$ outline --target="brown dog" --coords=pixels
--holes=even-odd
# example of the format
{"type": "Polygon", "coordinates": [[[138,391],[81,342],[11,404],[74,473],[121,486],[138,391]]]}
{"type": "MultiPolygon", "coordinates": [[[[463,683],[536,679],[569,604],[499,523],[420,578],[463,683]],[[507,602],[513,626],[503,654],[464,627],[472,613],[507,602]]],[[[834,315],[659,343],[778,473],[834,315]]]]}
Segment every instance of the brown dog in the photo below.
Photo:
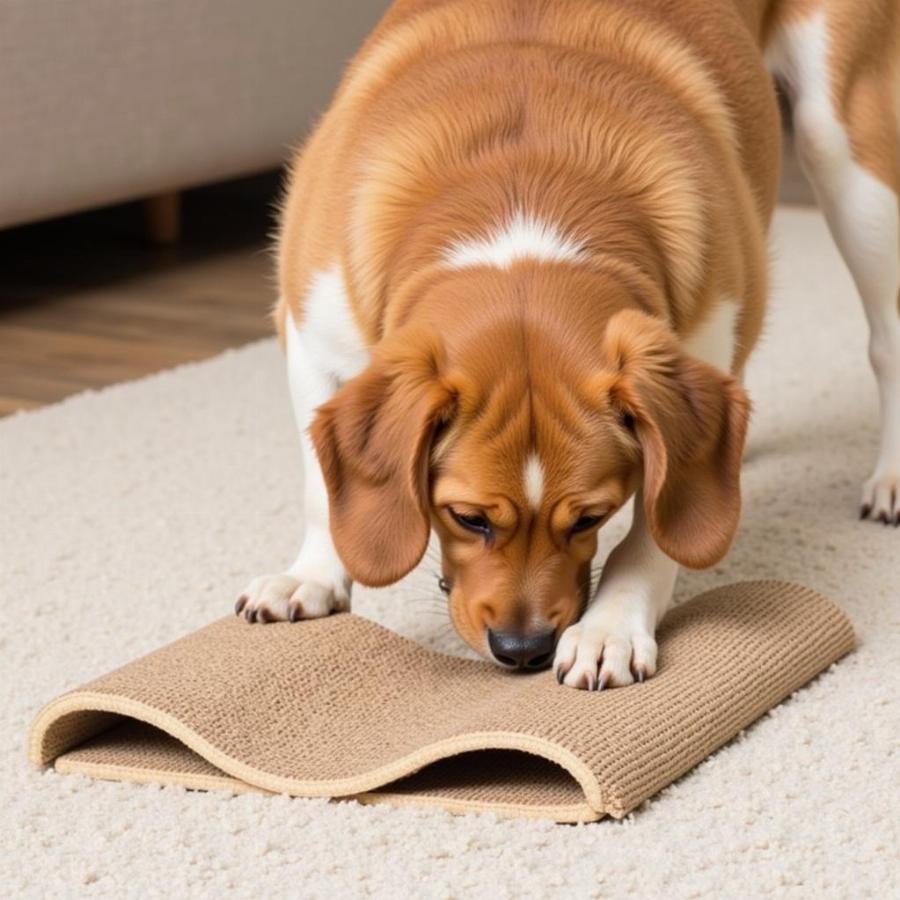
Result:
{"type": "Polygon", "coordinates": [[[739,474],[749,403],[737,380],[760,332],[766,296],[766,237],[778,182],[779,120],[771,72],[783,81],[792,104],[800,153],[857,283],[872,327],[872,357],[883,401],[883,442],[875,472],[863,490],[864,515],[900,522],[900,341],[897,191],[897,11],[892,0],[398,0],[357,56],[330,109],[295,164],[281,222],[278,324],[286,343],[291,389],[304,444],[306,531],[298,559],[286,574],[255,578],[237,605],[250,621],[313,617],[347,607],[351,580],[379,586],[400,579],[422,558],[432,527],[440,537],[452,622],[473,648],[505,665],[538,668],[555,658],[559,679],[576,688],[626,684],[656,671],[655,629],[670,601],[678,566],[707,567],[726,554],[740,518],[739,474]],[[592,597],[589,574],[598,528],[635,494],[632,530],[611,555],[592,597]]]}

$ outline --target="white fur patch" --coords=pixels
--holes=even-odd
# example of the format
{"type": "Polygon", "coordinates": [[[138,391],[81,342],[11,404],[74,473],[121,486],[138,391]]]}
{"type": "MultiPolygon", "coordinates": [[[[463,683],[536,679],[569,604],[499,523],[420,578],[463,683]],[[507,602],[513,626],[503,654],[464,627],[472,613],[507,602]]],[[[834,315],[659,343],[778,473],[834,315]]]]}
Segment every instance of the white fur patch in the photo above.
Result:
{"type": "Polygon", "coordinates": [[[542,502],[544,487],[544,474],[542,465],[536,453],[532,452],[528,457],[525,464],[523,475],[523,483],[525,496],[532,508],[538,510],[542,502]]]}
{"type": "Polygon", "coordinates": [[[310,357],[310,361],[321,374],[331,376],[342,382],[357,375],[368,363],[369,354],[351,311],[343,277],[339,267],[317,273],[312,277],[309,289],[303,303],[303,318],[297,331],[302,351],[310,357]]]}
{"type": "Polygon", "coordinates": [[[566,235],[554,224],[543,221],[522,211],[517,211],[508,221],[494,228],[483,238],[467,238],[459,240],[444,251],[444,261],[453,268],[463,268],[473,266],[488,266],[506,268],[517,260],[528,259],[555,261],[581,262],[587,259],[587,253],[582,242],[571,236],[566,235]]]}
{"type": "Polygon", "coordinates": [[[730,373],[734,352],[738,308],[736,303],[728,298],[722,298],[716,305],[710,316],[692,333],[683,340],[682,345],[686,353],[702,361],[726,371],[730,373]]]}

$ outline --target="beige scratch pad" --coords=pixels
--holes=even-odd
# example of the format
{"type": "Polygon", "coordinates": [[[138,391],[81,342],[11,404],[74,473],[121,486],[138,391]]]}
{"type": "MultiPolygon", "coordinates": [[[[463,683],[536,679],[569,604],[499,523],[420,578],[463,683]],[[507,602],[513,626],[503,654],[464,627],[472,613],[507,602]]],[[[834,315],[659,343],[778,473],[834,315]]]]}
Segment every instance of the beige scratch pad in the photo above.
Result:
{"type": "Polygon", "coordinates": [[[853,630],[845,615],[830,601],[806,587],[772,581],[738,583],[710,591],[671,611],[660,632],[659,674],[643,684],[591,694],[558,686],[551,672],[513,676],[485,662],[458,659],[429,651],[367,620],[347,614],[295,624],[250,625],[235,617],[223,619],[52,701],[38,714],[30,733],[29,754],[33,763],[107,779],[174,784],[200,789],[263,790],[302,796],[352,797],[365,802],[439,805],[454,812],[485,811],[571,822],[623,816],[684,773],[854,647],[853,630]]]}

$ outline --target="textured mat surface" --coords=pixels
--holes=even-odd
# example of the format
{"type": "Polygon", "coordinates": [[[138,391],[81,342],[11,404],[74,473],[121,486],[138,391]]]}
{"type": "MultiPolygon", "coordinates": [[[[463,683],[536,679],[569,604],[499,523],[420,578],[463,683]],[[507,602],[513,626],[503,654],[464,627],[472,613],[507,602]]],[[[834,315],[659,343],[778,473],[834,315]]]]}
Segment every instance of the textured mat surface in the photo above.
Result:
{"type": "Polygon", "coordinates": [[[55,761],[59,770],[115,779],[176,783],[188,787],[246,786],[300,796],[364,796],[369,801],[437,804],[455,812],[483,810],[569,822],[624,815],[685,772],[853,647],[853,631],[845,615],[826,598],[800,586],[765,580],[716,588],[675,610],[660,633],[660,674],[642,685],[596,693],[561,689],[550,672],[515,676],[488,664],[432,652],[366,619],[348,614],[291,625],[250,626],[237,617],[227,617],[49,703],[37,717],[30,739],[30,756],[37,765],[55,761]],[[336,682],[335,660],[358,659],[357,671],[336,682]]]}

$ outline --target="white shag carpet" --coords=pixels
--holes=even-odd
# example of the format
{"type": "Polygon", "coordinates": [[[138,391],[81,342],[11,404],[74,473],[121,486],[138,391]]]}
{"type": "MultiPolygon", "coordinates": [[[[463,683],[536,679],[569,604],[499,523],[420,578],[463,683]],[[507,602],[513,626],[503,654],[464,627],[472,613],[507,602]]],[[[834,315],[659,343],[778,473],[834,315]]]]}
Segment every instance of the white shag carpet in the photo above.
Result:
{"type": "MultiPolygon", "coordinates": [[[[226,613],[250,575],[279,568],[293,559],[299,526],[297,447],[278,347],[272,340],[0,422],[0,693],[0,818],[0,892],[6,896],[334,896],[523,898],[530,897],[884,897],[898,886],[900,623],[900,530],[857,520],[859,487],[875,457],[877,396],[866,358],[866,331],[854,289],[817,212],[782,209],[775,232],[775,288],[767,333],[747,379],[756,407],[744,477],[745,514],[740,536],[728,559],[710,572],[681,574],[678,599],[733,579],[769,577],[799,580],[831,596],[849,613],[858,631],[861,648],[628,819],[576,827],[420,810],[105,783],[30,769],[25,758],[26,727],[42,702],[226,613]]],[[[357,594],[354,608],[437,648],[460,649],[440,610],[432,557],[402,588],[357,594]]],[[[365,660],[335,661],[336,676],[358,677],[365,660]]],[[[621,520],[607,529],[621,535],[621,520]]]]}

